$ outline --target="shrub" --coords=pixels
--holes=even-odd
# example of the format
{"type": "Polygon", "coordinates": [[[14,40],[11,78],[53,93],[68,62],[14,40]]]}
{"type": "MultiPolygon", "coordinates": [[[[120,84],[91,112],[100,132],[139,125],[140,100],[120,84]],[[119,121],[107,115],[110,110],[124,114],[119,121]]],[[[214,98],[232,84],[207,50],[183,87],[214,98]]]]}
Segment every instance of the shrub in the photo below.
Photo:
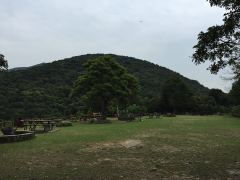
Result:
{"type": "Polygon", "coordinates": [[[61,122],[57,123],[57,127],[65,127],[72,126],[72,122],[68,121],[59,121],[61,122]]]}
{"type": "Polygon", "coordinates": [[[135,118],[134,114],[121,114],[118,118],[119,121],[131,121],[135,120],[135,118]]]}
{"type": "Polygon", "coordinates": [[[240,117],[240,106],[236,106],[232,108],[232,116],[236,117],[240,117]]]}
{"type": "Polygon", "coordinates": [[[176,114],[172,113],[168,113],[163,116],[165,117],[176,117],[176,114]]]}
{"type": "Polygon", "coordinates": [[[145,107],[134,104],[132,105],[131,105],[127,107],[127,111],[128,113],[137,114],[144,114],[142,113],[146,112],[146,108],[145,107]]]}

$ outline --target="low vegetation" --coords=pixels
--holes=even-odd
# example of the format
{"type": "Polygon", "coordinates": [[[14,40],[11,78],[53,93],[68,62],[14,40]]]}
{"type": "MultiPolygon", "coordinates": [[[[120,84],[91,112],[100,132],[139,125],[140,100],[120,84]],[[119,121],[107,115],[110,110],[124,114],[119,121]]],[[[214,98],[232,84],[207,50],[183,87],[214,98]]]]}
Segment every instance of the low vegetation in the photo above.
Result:
{"type": "Polygon", "coordinates": [[[97,179],[145,179],[210,179],[238,179],[240,175],[240,120],[236,118],[225,116],[178,116],[170,118],[166,117],[150,119],[145,118],[143,122],[136,121],[131,123],[116,121],[110,124],[98,125],[94,125],[76,123],[71,127],[60,128],[57,132],[39,135],[34,140],[12,144],[3,144],[0,149],[1,159],[0,170],[2,179],[97,179]]]}
{"type": "Polygon", "coordinates": [[[240,117],[240,106],[236,106],[232,108],[232,115],[235,117],[240,117]]]}

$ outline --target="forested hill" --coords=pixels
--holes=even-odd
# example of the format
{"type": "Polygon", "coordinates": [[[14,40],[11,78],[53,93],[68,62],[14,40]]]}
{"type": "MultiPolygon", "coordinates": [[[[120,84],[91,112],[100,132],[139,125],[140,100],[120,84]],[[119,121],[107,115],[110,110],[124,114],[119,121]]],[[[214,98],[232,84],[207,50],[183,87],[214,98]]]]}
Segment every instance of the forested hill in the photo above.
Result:
{"type": "MultiPolygon", "coordinates": [[[[94,59],[104,54],[93,54],[91,55],[86,55],[78,56],[62,60],[51,62],[53,63],[45,63],[27,68],[22,68],[13,70],[6,73],[0,73],[0,97],[1,101],[0,106],[0,119],[3,118],[17,117],[32,116],[47,114],[52,115],[61,115],[66,112],[69,104],[69,94],[73,84],[79,75],[83,74],[84,72],[83,64],[90,59],[94,59]]],[[[163,83],[169,78],[178,76],[182,78],[189,87],[195,92],[206,94],[209,90],[196,81],[188,79],[175,72],[163,67],[154,64],[147,61],[140,60],[129,57],[112,55],[115,59],[115,60],[125,67],[126,67],[129,72],[133,74],[139,79],[141,87],[141,95],[146,98],[151,98],[156,96],[160,96],[163,83]]]]}

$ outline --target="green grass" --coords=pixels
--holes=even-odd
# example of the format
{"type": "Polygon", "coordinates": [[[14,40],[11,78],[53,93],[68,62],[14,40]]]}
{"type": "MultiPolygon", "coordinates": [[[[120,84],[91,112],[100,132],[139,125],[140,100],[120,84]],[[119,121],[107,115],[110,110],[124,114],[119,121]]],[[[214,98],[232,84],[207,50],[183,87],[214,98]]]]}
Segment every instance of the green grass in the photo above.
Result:
{"type": "Polygon", "coordinates": [[[73,127],[60,128],[57,132],[39,135],[33,140],[24,142],[0,145],[0,179],[109,179],[205,179],[240,179],[240,119],[224,116],[179,116],[175,118],[145,119],[144,122],[134,122],[130,123],[118,122],[102,125],[95,125],[75,123],[73,127]],[[126,140],[138,140],[138,145],[131,147],[123,147],[126,140]]]}

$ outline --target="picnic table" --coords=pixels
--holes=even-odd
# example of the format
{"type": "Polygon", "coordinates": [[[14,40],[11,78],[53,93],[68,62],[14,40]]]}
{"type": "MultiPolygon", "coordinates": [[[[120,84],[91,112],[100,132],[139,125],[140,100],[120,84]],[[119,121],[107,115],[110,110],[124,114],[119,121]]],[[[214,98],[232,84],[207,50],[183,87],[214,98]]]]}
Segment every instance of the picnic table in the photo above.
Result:
{"type": "Polygon", "coordinates": [[[46,132],[51,131],[53,130],[55,125],[56,125],[56,122],[52,120],[22,120],[22,121],[24,125],[24,130],[36,131],[37,126],[38,127],[42,127],[45,133],[46,132]]]}
{"type": "Polygon", "coordinates": [[[93,113],[91,114],[83,115],[80,117],[80,121],[86,121],[90,120],[91,121],[95,119],[98,121],[101,120],[102,116],[101,113],[93,113]]]}
{"type": "Polygon", "coordinates": [[[91,118],[90,117],[89,115],[83,115],[80,117],[80,121],[86,121],[91,118]]]}

